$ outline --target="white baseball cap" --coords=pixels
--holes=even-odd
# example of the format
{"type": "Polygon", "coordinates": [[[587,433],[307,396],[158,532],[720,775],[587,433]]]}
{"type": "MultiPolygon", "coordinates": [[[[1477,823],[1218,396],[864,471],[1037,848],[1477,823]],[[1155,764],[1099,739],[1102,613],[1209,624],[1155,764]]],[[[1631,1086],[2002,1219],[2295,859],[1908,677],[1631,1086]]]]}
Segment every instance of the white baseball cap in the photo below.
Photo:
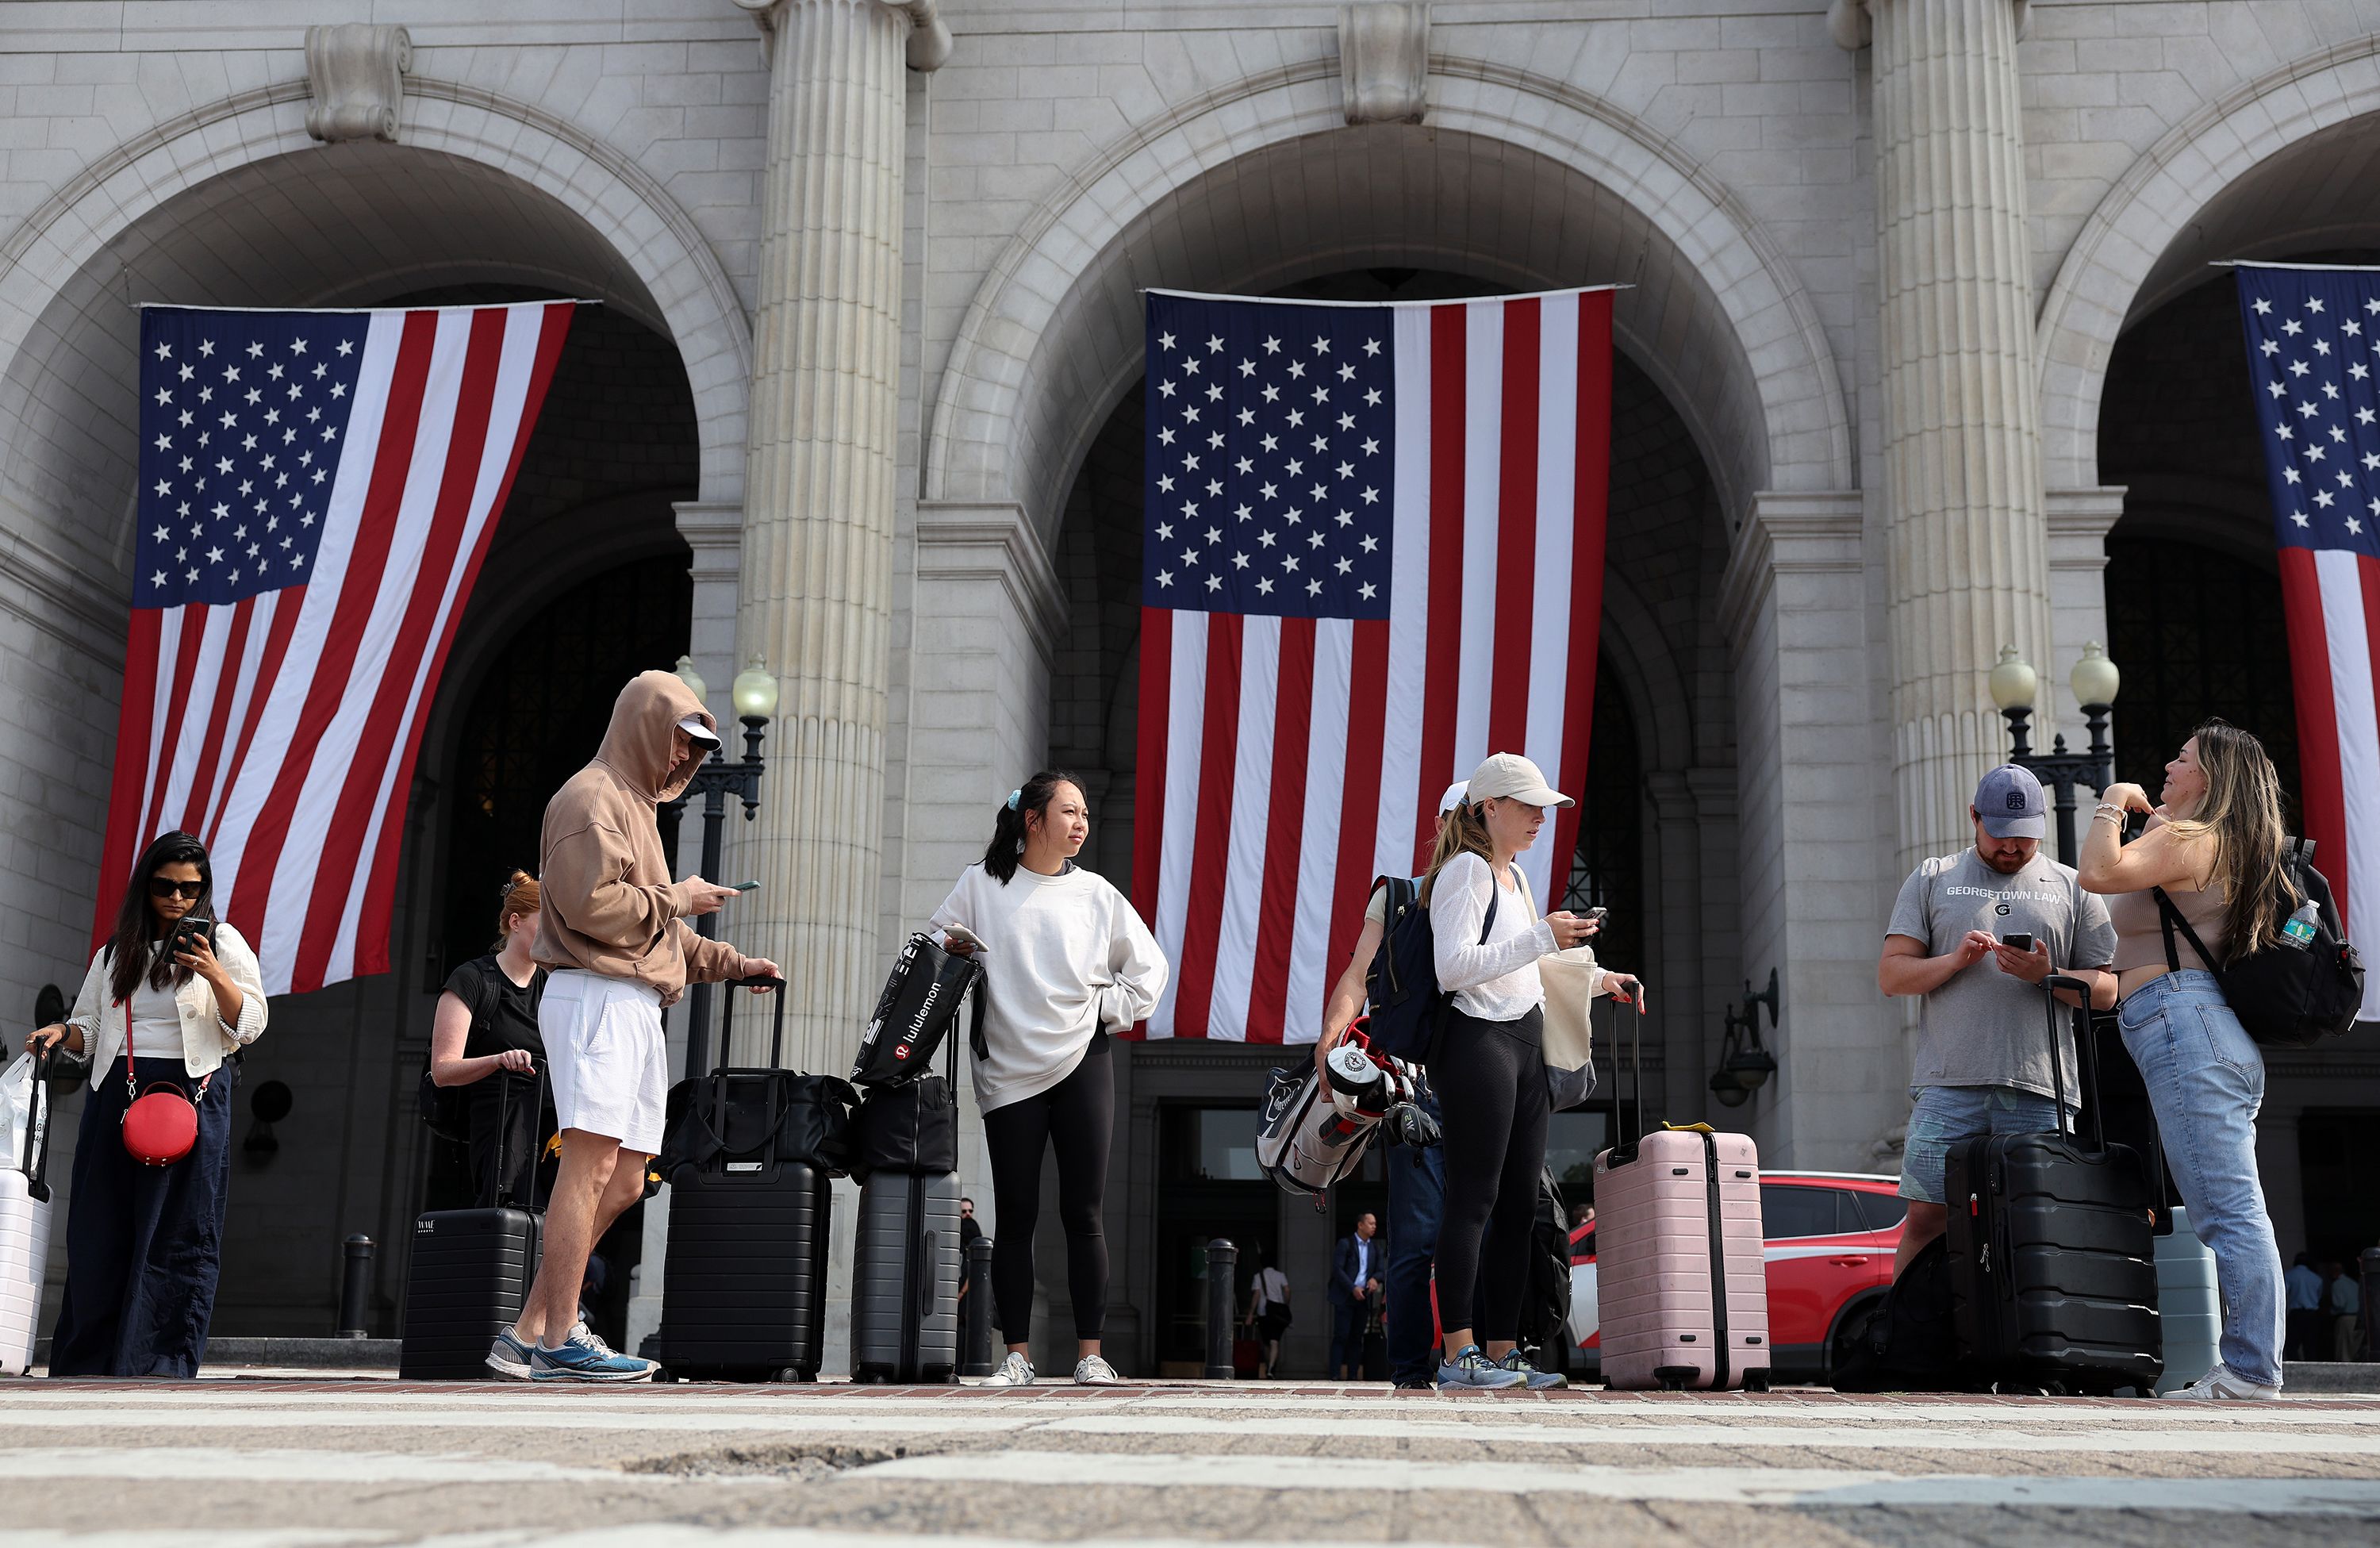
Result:
{"type": "Polygon", "coordinates": [[[1458,781],[1448,786],[1438,806],[1438,815],[1443,817],[1462,804],[1465,797],[1467,782],[1458,781]]]}
{"type": "Polygon", "coordinates": [[[690,742],[708,750],[717,750],[722,745],[721,739],[700,714],[689,714],[676,723],[676,728],[686,735],[690,742]]]}
{"type": "Polygon", "coordinates": [[[1530,760],[1516,753],[1501,752],[1489,755],[1475,770],[1467,782],[1467,799],[1474,803],[1493,798],[1512,798],[1540,808],[1567,808],[1576,803],[1552,788],[1538,767],[1530,760]]]}

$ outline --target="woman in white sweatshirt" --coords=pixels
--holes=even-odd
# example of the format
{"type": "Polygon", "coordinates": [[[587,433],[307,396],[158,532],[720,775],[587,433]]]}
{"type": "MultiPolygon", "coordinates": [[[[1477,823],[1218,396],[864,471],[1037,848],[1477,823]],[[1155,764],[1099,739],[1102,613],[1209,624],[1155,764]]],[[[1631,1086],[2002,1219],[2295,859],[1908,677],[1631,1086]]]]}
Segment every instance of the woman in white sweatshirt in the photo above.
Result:
{"type": "MultiPolygon", "coordinates": [[[[1088,834],[1088,804],[1079,786],[1064,774],[1042,771],[1007,796],[983,860],[966,869],[930,920],[936,930],[963,929],[982,944],[985,1048],[973,1061],[974,1085],[983,1113],[998,1220],[991,1274],[996,1314],[1009,1351],[991,1385],[1026,1385],[1036,1378],[1026,1345],[1035,1281],[1033,1249],[1044,1152],[1054,1148],[1059,1166],[1059,1208],[1067,1240],[1068,1277],[1079,1347],[1075,1380],[1083,1384],[1112,1384],[1117,1376],[1099,1353],[1110,1268],[1101,1216],[1116,1102],[1108,1039],[1142,1020],[1155,1008],[1170,971],[1152,935],[1127,900],[1108,882],[1073,863],[1088,834]]],[[[953,951],[974,951],[973,941],[946,934],[953,951]]]]}

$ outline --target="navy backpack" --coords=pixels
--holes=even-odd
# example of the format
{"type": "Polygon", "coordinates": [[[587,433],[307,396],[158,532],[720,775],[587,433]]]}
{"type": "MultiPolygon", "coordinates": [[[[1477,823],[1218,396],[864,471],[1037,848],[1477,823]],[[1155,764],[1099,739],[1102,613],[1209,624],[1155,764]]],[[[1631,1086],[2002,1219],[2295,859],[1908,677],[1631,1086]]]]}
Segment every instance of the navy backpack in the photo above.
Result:
{"type": "MultiPolygon", "coordinates": [[[[1417,1064],[1427,1064],[1447,997],[1439,989],[1435,969],[1433,930],[1428,911],[1419,902],[1419,878],[1383,876],[1375,880],[1374,890],[1386,889],[1385,930],[1366,976],[1370,1044],[1378,1054],[1417,1064]]],[[[1493,924],[1502,888],[1497,888],[1484,917],[1480,939],[1485,942],[1493,924]]]]}

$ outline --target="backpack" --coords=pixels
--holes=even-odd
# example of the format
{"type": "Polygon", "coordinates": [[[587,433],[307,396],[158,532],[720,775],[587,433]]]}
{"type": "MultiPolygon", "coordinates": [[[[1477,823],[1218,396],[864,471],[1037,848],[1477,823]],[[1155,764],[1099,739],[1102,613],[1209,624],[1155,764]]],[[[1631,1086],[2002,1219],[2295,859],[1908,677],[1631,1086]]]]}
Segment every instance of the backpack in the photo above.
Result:
{"type": "MultiPolygon", "coordinates": [[[[2300,840],[2286,847],[2280,864],[2298,898],[2313,900],[2318,915],[2313,938],[2301,945],[2278,937],[2259,951],[2235,956],[2214,969],[2225,1000],[2251,1038],[2260,1045],[2293,1049],[2312,1047],[2325,1037],[2345,1035],[2353,1026],[2363,999],[2364,970],[2359,954],[2337,928],[2338,913],[2326,880],[2311,864],[2311,845],[2300,840]]],[[[2169,969],[2180,969],[2174,934],[2177,927],[2206,964],[2216,962],[2163,888],[2152,888],[2159,914],[2169,969]]]]}
{"type": "MultiPolygon", "coordinates": [[[[1428,910],[1420,905],[1418,879],[1386,875],[1376,880],[1374,888],[1387,890],[1384,932],[1366,978],[1371,1045],[1378,1054],[1416,1064],[1427,1064],[1448,996],[1439,990],[1436,974],[1433,932],[1428,910]]],[[[1479,938],[1485,943],[1493,925],[1502,889],[1493,890],[1479,938]]]]}
{"type": "Polygon", "coordinates": [[[1841,1342],[1849,1357],[1828,1373],[1833,1389],[1841,1393],[1990,1391],[1991,1383],[1973,1374],[1959,1357],[1953,1320],[1953,1286],[1949,1266],[1947,1237],[1940,1237],[1920,1249],[1880,1302],[1854,1316],[1864,1320],[1847,1329],[1841,1342]]]}

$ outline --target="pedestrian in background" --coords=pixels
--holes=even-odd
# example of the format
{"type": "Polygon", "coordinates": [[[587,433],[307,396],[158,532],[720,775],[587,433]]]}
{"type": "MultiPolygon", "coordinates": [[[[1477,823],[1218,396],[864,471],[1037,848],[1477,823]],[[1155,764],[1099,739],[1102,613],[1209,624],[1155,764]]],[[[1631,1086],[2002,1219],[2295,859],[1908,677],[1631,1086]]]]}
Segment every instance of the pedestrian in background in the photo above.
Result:
{"type": "Polygon", "coordinates": [[[2331,1358],[2339,1362],[2351,1362],[2362,1359],[2362,1290],[2356,1274],[2350,1266],[2335,1262],[2327,1266],[2333,1274],[2324,1303],[2332,1323],[2331,1358]]]}
{"type": "Polygon", "coordinates": [[[1283,1270],[1267,1265],[1262,1247],[1252,1245],[1249,1249],[1250,1262],[1254,1264],[1245,1323],[1260,1345],[1257,1376],[1260,1380],[1275,1378],[1279,1371],[1281,1339],[1293,1320],[1290,1283],[1283,1270]]]}
{"type": "Polygon", "coordinates": [[[1034,1248],[1045,1154],[1054,1152],[1077,1349],[1076,1383],[1104,1385],[1118,1380],[1100,1352],[1110,1271],[1102,1215],[1116,1103],[1110,1038],[1129,1030],[1155,1009],[1168,975],[1167,964],[1141,917],[1114,887],[1074,860],[1088,835],[1088,800],[1071,776],[1043,770],[1011,793],[999,809],[983,859],[966,869],[930,919],[953,952],[983,955],[983,1036],[971,1063],[1002,1229],[994,1242],[992,1299],[1009,1349],[990,1385],[1030,1385],[1036,1377],[1027,1342],[1036,1279],[1034,1248]]]}
{"type": "Polygon", "coordinates": [[[225,1211],[232,1102],[240,1052],[263,1033],[268,1011],[258,959],[237,930],[213,918],[211,862],[204,846],[191,835],[173,831],[152,841],[135,865],[106,945],[93,957],[68,1019],[35,1031],[26,1044],[91,1055],[91,1089],[78,1130],[67,1226],[67,1273],[49,1366],[52,1376],[195,1377],[202,1361],[220,1273],[221,1233],[225,1211]],[[188,1153],[162,1167],[137,1159],[127,1150],[122,1126],[133,1098],[163,1082],[181,1089],[196,1108],[196,1137],[188,1153]]]}
{"type": "Polygon", "coordinates": [[[1380,1276],[1387,1255],[1377,1239],[1378,1218],[1368,1211],[1358,1215],[1351,1235],[1336,1243],[1330,1289],[1333,1320],[1330,1369],[1333,1379],[1347,1379],[1361,1372],[1365,1332],[1370,1298],[1381,1291],[1380,1276]]]}
{"type": "Polygon", "coordinates": [[[2164,923],[2151,889],[2161,889],[2208,950],[2228,959],[2269,946],[2299,900],[2282,865],[2285,835],[2277,774],[2257,738],[2218,720],[2202,725],[2166,769],[2161,801],[2153,806],[2138,784],[2108,785],[2080,849],[2080,884],[2111,898],[2123,1041],[2145,1082],[2168,1160],[2193,1228],[2215,1254],[2224,1314],[2219,1359],[2204,1377],[2171,1396],[2196,1400],[2265,1399],[2279,1395],[2285,1323],[2284,1274],[2258,1175],[2254,1124],[2265,1092],[2265,1058],[2226,1001],[2214,967],[2164,923]],[[2120,832],[2131,811],[2151,814],[2143,835],[2127,846],[2120,832]]]}
{"type": "Polygon", "coordinates": [[[2306,1360],[2318,1358],[2317,1351],[2326,1347],[2322,1335],[2325,1283],[2310,1251],[2301,1251],[2284,1277],[2287,1306],[2285,1359],[2306,1360]]]}
{"type": "Polygon", "coordinates": [[[542,1111],[533,1070],[545,1054],[537,1018],[547,974],[534,961],[532,951],[540,921],[540,885],[523,871],[514,870],[501,890],[497,940],[488,952],[456,968],[446,979],[432,1021],[431,1078],[438,1087],[467,1089],[471,1167],[480,1208],[531,1202],[542,1111]]]}
{"type": "Polygon", "coordinates": [[[560,1163],[544,1216],[541,1260],[525,1310],[494,1341],[486,1363],[513,1379],[610,1383],[650,1380],[653,1363],[613,1351],[577,1315],[592,1248],[643,1194],[647,1161],[661,1149],[668,1078],[662,1010],[679,1000],[686,982],[778,977],[776,966],[696,933],[686,920],[717,911],[738,892],[697,876],[673,883],[657,827],[658,808],[682,795],[706,756],[721,746],[709,712],[677,676],[655,669],[639,674],[621,691],[596,758],[559,788],[546,807],[540,842],[540,921],[532,956],[549,973],[538,1010],[560,1135],[560,1163]]]}

